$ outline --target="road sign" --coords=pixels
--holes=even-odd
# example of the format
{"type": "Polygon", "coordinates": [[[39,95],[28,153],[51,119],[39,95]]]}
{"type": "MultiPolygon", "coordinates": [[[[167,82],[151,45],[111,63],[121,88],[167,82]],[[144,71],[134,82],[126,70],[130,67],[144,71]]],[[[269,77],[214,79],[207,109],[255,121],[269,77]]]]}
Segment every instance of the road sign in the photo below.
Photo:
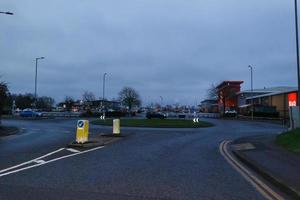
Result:
{"type": "Polygon", "coordinates": [[[78,143],[84,143],[88,141],[89,127],[89,121],[87,120],[78,120],[77,124],[76,141],[78,143]]]}

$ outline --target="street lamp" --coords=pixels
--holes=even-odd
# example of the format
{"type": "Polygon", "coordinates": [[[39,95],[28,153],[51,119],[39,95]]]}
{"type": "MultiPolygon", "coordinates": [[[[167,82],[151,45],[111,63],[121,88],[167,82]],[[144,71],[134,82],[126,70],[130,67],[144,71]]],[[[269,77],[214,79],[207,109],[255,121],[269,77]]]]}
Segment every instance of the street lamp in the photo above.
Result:
{"type": "Polygon", "coordinates": [[[35,89],[34,98],[35,96],[34,106],[36,109],[37,97],[37,72],[38,64],[38,60],[43,59],[46,57],[39,57],[35,59],[35,89]]]}
{"type": "Polygon", "coordinates": [[[160,96],[161,104],[161,110],[163,110],[163,98],[164,97],[160,96]]]}
{"type": "Polygon", "coordinates": [[[0,11],[0,14],[13,15],[13,13],[11,12],[4,12],[0,11]]]}
{"type": "Polygon", "coordinates": [[[298,36],[299,38],[298,33],[298,13],[297,4],[297,0],[294,0],[295,17],[295,24],[296,40],[296,46],[297,62],[297,71],[298,87],[298,97],[297,95],[298,103],[299,120],[300,122],[300,75],[299,72],[300,74],[299,64],[300,66],[299,61],[299,41],[298,36]]]}
{"type": "Polygon", "coordinates": [[[103,76],[103,86],[102,93],[103,91],[102,95],[102,99],[101,106],[103,112],[103,116],[105,116],[104,105],[105,91],[105,80],[107,73],[104,73],[103,76]]]}
{"type": "Polygon", "coordinates": [[[252,96],[251,101],[251,118],[253,121],[254,116],[253,115],[254,110],[253,97],[253,68],[250,64],[248,67],[250,68],[251,76],[251,98],[252,96]]]}

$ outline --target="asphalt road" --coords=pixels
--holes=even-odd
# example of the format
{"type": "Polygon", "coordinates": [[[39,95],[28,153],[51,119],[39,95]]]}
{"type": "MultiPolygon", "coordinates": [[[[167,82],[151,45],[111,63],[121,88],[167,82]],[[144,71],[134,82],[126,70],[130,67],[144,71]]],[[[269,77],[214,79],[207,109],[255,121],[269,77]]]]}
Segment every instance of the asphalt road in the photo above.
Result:
{"type": "MultiPolygon", "coordinates": [[[[217,126],[211,128],[191,129],[168,129],[122,128],[122,132],[129,135],[122,140],[93,151],[68,157],[36,167],[1,176],[1,170],[17,165],[64,147],[74,139],[75,133],[76,120],[51,120],[29,121],[3,120],[3,124],[17,126],[22,129],[21,134],[0,138],[0,200],[13,199],[33,200],[38,199],[106,199],[110,200],[115,199],[185,199],[189,200],[198,199],[247,199],[265,199],[249,183],[226,162],[219,152],[219,144],[224,140],[232,140],[239,137],[264,134],[278,133],[283,130],[280,125],[257,122],[222,120],[209,119],[217,126]]],[[[111,132],[111,127],[91,126],[91,133],[106,133],[111,132]]]]}

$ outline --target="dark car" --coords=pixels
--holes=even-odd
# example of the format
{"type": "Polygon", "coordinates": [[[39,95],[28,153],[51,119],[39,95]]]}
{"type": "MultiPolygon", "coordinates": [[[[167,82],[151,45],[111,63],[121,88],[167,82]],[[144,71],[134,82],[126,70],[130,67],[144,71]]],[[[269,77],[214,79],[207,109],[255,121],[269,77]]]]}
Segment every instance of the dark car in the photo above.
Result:
{"type": "Polygon", "coordinates": [[[163,119],[166,118],[166,115],[162,113],[154,112],[148,112],[146,115],[147,120],[148,119],[155,118],[163,119]]]}

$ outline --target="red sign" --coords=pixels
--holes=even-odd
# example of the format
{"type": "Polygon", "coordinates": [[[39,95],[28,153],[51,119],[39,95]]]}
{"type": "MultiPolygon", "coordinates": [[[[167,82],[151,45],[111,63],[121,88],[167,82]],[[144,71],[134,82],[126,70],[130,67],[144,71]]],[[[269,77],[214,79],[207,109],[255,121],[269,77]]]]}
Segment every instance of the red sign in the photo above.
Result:
{"type": "Polygon", "coordinates": [[[288,93],[288,98],[289,106],[296,106],[297,102],[296,104],[297,100],[297,93],[290,93],[289,95],[288,93]]]}

